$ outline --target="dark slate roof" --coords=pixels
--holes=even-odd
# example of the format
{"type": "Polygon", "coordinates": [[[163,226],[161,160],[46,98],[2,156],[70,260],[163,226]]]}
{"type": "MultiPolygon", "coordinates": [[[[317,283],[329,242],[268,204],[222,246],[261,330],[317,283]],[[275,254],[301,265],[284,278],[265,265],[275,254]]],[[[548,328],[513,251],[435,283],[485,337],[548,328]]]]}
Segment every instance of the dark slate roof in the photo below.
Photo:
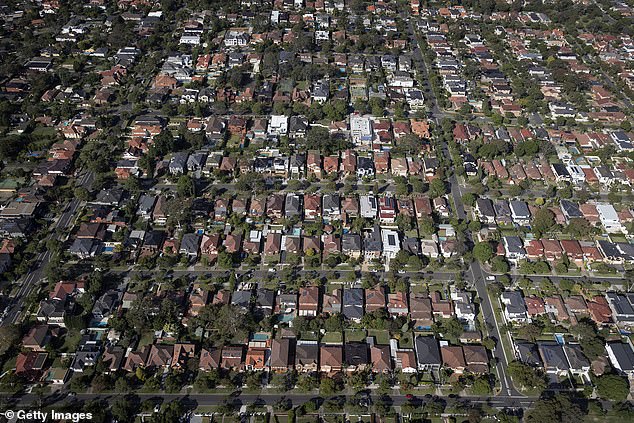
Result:
{"type": "Polygon", "coordinates": [[[424,365],[439,365],[442,363],[440,351],[438,343],[434,336],[417,336],[415,342],[415,346],[418,363],[424,365]]]}

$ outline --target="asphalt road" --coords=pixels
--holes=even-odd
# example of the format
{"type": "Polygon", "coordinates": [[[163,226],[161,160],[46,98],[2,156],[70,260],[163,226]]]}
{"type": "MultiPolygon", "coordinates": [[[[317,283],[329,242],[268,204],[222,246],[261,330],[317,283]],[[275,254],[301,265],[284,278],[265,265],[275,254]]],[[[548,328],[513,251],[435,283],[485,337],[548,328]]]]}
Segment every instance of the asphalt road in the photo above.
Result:
{"type": "MultiPolygon", "coordinates": [[[[466,272],[466,278],[476,289],[480,302],[481,310],[489,336],[498,341],[493,353],[497,361],[496,370],[501,386],[500,394],[492,399],[506,404],[514,398],[523,398],[519,392],[515,389],[506,371],[508,361],[501,344],[501,337],[499,328],[487,290],[485,281],[487,276],[478,263],[474,262],[470,266],[469,272],[466,272]]],[[[454,174],[449,178],[450,188],[450,194],[453,200],[456,214],[459,219],[463,220],[467,217],[462,199],[463,192],[458,177],[454,174]]],[[[428,81],[428,72],[420,49],[418,45],[414,50],[414,61],[420,74],[428,81]]],[[[429,94],[432,115],[437,125],[445,115],[438,106],[438,102],[431,88],[429,94]]],[[[447,144],[443,141],[440,146],[442,153],[451,164],[451,158],[447,144]]],[[[473,244],[472,234],[467,231],[467,242],[473,244]]],[[[411,34],[416,40],[411,20],[408,27],[411,34]]]]}
{"type": "MultiPolygon", "coordinates": [[[[50,250],[40,251],[36,257],[35,266],[26,276],[22,282],[18,291],[12,302],[8,307],[6,314],[0,325],[4,325],[13,324],[18,322],[25,306],[24,301],[36,287],[39,282],[43,279],[44,272],[53,254],[50,250]]],[[[64,238],[68,236],[68,230],[72,225],[73,219],[81,203],[80,199],[74,198],[67,205],[58,220],[50,226],[49,233],[42,243],[43,245],[55,236],[56,231],[61,230],[60,238],[64,238]]],[[[94,179],[94,173],[90,172],[86,172],[80,176],[77,182],[79,186],[85,187],[90,185],[94,179]]]]}
{"type": "MultiPolygon", "coordinates": [[[[261,405],[273,405],[281,399],[290,398],[295,407],[315,398],[320,398],[326,400],[335,397],[324,397],[316,393],[283,393],[241,394],[240,392],[230,395],[223,393],[189,394],[185,395],[180,393],[173,394],[161,393],[140,393],[135,395],[142,401],[150,400],[156,403],[165,403],[177,400],[190,407],[209,406],[219,405],[227,402],[238,406],[254,404],[261,405]]],[[[28,407],[35,405],[39,408],[59,404],[70,403],[79,401],[83,402],[95,400],[104,400],[111,404],[121,398],[121,394],[80,394],[70,397],[65,393],[56,393],[46,396],[39,396],[35,394],[28,394],[4,399],[13,409],[28,407]]],[[[475,397],[461,396],[459,397],[445,397],[441,398],[448,406],[459,403],[485,404],[499,409],[524,408],[530,407],[537,398],[518,396],[492,397],[475,397]]],[[[411,403],[417,406],[423,406],[432,397],[428,396],[415,396],[411,399],[404,395],[389,395],[393,407],[399,407],[407,403],[411,403]]],[[[370,402],[375,403],[378,395],[370,395],[370,402]]],[[[343,395],[347,399],[352,397],[343,395]]]]}

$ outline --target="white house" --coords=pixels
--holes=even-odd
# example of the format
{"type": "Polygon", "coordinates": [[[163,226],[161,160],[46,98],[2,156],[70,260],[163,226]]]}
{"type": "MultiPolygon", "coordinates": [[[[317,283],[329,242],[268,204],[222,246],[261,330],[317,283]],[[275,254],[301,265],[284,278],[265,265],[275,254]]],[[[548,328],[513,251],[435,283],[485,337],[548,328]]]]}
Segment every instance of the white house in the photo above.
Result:
{"type": "Polygon", "coordinates": [[[382,229],[381,232],[383,248],[383,256],[388,259],[393,259],[400,250],[401,246],[398,232],[394,230],[386,229],[382,229]]]}
{"type": "Polygon", "coordinates": [[[596,205],[597,211],[599,215],[599,218],[606,232],[610,233],[627,232],[623,226],[620,221],[617,213],[615,209],[611,204],[600,203],[596,205]]]}
{"type": "Polygon", "coordinates": [[[284,115],[272,115],[270,119],[269,128],[269,133],[282,136],[287,134],[288,130],[288,117],[284,115]]]}

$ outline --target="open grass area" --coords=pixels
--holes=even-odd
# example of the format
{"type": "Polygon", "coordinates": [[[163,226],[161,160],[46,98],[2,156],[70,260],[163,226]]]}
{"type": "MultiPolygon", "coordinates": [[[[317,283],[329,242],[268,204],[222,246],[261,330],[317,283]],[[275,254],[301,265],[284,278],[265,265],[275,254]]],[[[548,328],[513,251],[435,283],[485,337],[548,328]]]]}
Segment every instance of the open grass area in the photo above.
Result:
{"type": "Polygon", "coordinates": [[[148,345],[153,343],[154,337],[153,333],[149,332],[145,332],[139,341],[139,348],[144,347],[142,346],[148,345]]]}
{"type": "Polygon", "coordinates": [[[400,338],[398,342],[399,346],[399,348],[412,349],[414,348],[414,334],[411,332],[406,332],[402,334],[401,334],[400,338]]]}
{"type": "Polygon", "coordinates": [[[326,332],[322,338],[321,342],[327,344],[342,344],[343,342],[343,334],[339,332],[326,332]]]}
{"type": "Polygon", "coordinates": [[[297,416],[295,420],[296,422],[297,423],[314,423],[314,422],[319,420],[318,416],[316,415],[306,415],[302,416],[297,416]]]}
{"type": "Polygon", "coordinates": [[[293,423],[289,418],[289,416],[285,414],[276,414],[272,416],[272,422],[275,423],[293,423]]]}
{"type": "Polygon", "coordinates": [[[64,343],[60,349],[60,352],[72,352],[76,351],[78,345],[81,339],[81,332],[74,330],[70,330],[65,336],[64,343]]]}
{"type": "Polygon", "coordinates": [[[375,342],[378,344],[383,345],[388,345],[389,343],[390,336],[388,331],[386,330],[381,330],[372,329],[368,330],[368,336],[372,336],[375,338],[375,342]]]}
{"type": "Polygon", "coordinates": [[[365,330],[352,329],[348,329],[346,330],[345,331],[345,341],[346,343],[351,342],[364,342],[367,335],[365,330]]]}

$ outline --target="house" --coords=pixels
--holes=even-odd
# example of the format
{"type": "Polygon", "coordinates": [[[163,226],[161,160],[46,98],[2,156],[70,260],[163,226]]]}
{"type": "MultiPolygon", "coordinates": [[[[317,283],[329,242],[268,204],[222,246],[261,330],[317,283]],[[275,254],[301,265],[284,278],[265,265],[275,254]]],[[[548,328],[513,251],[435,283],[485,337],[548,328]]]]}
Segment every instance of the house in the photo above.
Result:
{"type": "Polygon", "coordinates": [[[407,292],[401,292],[388,293],[388,302],[387,306],[388,308],[388,312],[393,316],[406,316],[409,312],[408,304],[407,299],[407,292]]]}
{"type": "Polygon", "coordinates": [[[586,380],[589,380],[590,362],[582,351],[580,344],[565,344],[563,346],[564,352],[568,361],[570,371],[574,374],[579,375],[585,376],[586,380]]]}
{"type": "Polygon", "coordinates": [[[415,330],[430,330],[433,323],[433,311],[431,299],[427,296],[422,296],[424,295],[410,293],[409,303],[410,309],[410,318],[413,322],[413,326],[415,330]]]}
{"type": "Polygon", "coordinates": [[[187,152],[179,152],[174,154],[170,160],[169,165],[169,170],[172,175],[180,175],[186,172],[187,166],[187,162],[189,155],[187,152]]]}
{"type": "Polygon", "coordinates": [[[631,378],[634,374],[634,350],[631,343],[615,342],[608,342],[605,347],[610,361],[614,367],[616,369],[621,373],[626,375],[631,378]]]}
{"type": "Polygon", "coordinates": [[[290,193],[286,195],[285,201],[284,212],[286,218],[291,218],[301,216],[301,197],[296,194],[290,193]]]}
{"type": "Polygon", "coordinates": [[[486,374],[489,370],[489,360],[486,348],[480,345],[463,345],[462,347],[465,359],[466,365],[466,370],[472,373],[481,374],[486,374]]]}
{"type": "Polygon", "coordinates": [[[522,226],[526,226],[530,224],[531,214],[527,204],[525,202],[516,200],[511,200],[509,203],[509,207],[511,211],[511,217],[515,223],[522,226]]]}
{"type": "Polygon", "coordinates": [[[69,252],[74,255],[75,255],[81,259],[85,259],[93,257],[97,254],[100,249],[101,245],[96,239],[77,238],[69,248],[69,252]]]}
{"type": "Polygon", "coordinates": [[[188,361],[195,357],[195,345],[190,343],[176,343],[173,347],[172,358],[169,364],[173,368],[181,369],[186,368],[188,361]]]}
{"type": "Polygon", "coordinates": [[[462,346],[451,346],[447,345],[441,347],[441,354],[442,358],[443,366],[447,367],[453,370],[457,374],[462,374],[465,370],[467,364],[464,355],[462,346]]]}
{"type": "Polygon", "coordinates": [[[505,291],[500,296],[502,304],[504,305],[504,315],[507,321],[523,323],[528,322],[528,316],[524,299],[520,291],[505,291]]]}
{"type": "Polygon", "coordinates": [[[269,232],[266,237],[264,246],[263,255],[267,257],[276,257],[280,254],[281,250],[281,245],[282,237],[280,233],[269,232]]]}
{"type": "Polygon", "coordinates": [[[323,345],[320,348],[320,357],[319,361],[320,365],[320,371],[331,375],[338,372],[342,371],[344,362],[343,357],[343,346],[327,345],[329,346],[323,345]]]}
{"type": "Polygon", "coordinates": [[[211,347],[213,348],[203,348],[200,353],[199,360],[199,369],[203,371],[209,371],[217,369],[220,365],[221,361],[221,349],[211,347]]]}
{"type": "Polygon", "coordinates": [[[377,287],[368,289],[365,290],[365,313],[371,313],[381,309],[385,309],[386,305],[386,297],[383,286],[378,285],[377,287]]]}
{"type": "Polygon", "coordinates": [[[479,218],[480,222],[492,225],[495,224],[495,211],[493,206],[493,202],[487,198],[477,198],[476,203],[475,212],[479,218]]]}
{"type": "Polygon", "coordinates": [[[48,353],[44,352],[29,351],[18,354],[15,365],[15,374],[31,382],[38,381],[41,377],[43,373],[44,367],[48,357],[48,353]]]}
{"type": "Polygon", "coordinates": [[[34,351],[44,351],[46,346],[50,342],[51,336],[49,327],[46,325],[36,325],[30,329],[28,333],[23,338],[21,343],[24,348],[34,351]]]}
{"type": "Polygon", "coordinates": [[[530,343],[516,342],[515,345],[516,354],[519,360],[524,363],[530,366],[535,368],[542,367],[542,361],[536,344],[530,343]]]}
{"type": "Polygon", "coordinates": [[[344,362],[346,366],[346,371],[351,372],[364,371],[367,367],[369,363],[369,351],[368,344],[364,342],[346,342],[344,345],[344,362]]]}
{"type": "Polygon", "coordinates": [[[321,218],[321,196],[318,194],[306,194],[304,197],[304,216],[305,220],[313,221],[321,218]]]}
{"type": "Polygon", "coordinates": [[[442,363],[442,360],[438,342],[434,336],[426,336],[420,335],[415,338],[415,348],[418,367],[418,371],[438,371],[442,363]]]}
{"type": "Polygon", "coordinates": [[[152,211],[154,210],[154,206],[156,202],[156,196],[152,195],[144,195],[139,196],[139,205],[136,213],[141,219],[148,220],[152,215],[152,211]]]}
{"type": "Polygon", "coordinates": [[[417,373],[416,353],[412,350],[407,350],[401,349],[391,348],[394,359],[394,368],[401,371],[403,373],[408,374],[417,373]]]}
{"type": "Polygon", "coordinates": [[[373,160],[367,157],[358,156],[357,161],[357,177],[362,178],[371,178],[375,176],[375,171],[374,164],[373,160]]]}
{"type": "Polygon", "coordinates": [[[390,347],[386,345],[370,345],[370,366],[373,372],[380,373],[386,373],[391,372],[393,368],[392,364],[390,351],[390,347]]]}
{"type": "Polygon", "coordinates": [[[342,309],[342,294],[340,289],[335,289],[330,293],[324,293],[323,298],[323,305],[322,309],[324,313],[331,315],[337,313],[341,313],[342,309]]]}
{"type": "Polygon", "coordinates": [[[271,371],[276,372],[285,372],[291,369],[293,360],[291,360],[290,352],[291,344],[290,346],[291,340],[287,338],[280,339],[271,339],[270,366],[271,371]]]}
{"type": "Polygon", "coordinates": [[[562,346],[556,343],[551,343],[543,342],[538,344],[538,350],[546,373],[550,373],[559,375],[567,372],[570,367],[566,355],[562,346]]]}
{"type": "Polygon", "coordinates": [[[93,306],[92,312],[92,316],[94,320],[101,324],[107,323],[109,317],[116,309],[120,304],[121,293],[112,289],[107,291],[98,298],[93,306]]]}
{"type": "Polygon", "coordinates": [[[239,308],[244,311],[249,311],[251,307],[251,302],[252,292],[249,290],[238,290],[231,293],[231,304],[239,308]]]}
{"type": "Polygon", "coordinates": [[[341,218],[340,198],[339,194],[324,194],[322,201],[322,208],[323,218],[325,222],[340,220],[341,218]]]}
{"type": "MultiPolygon", "coordinates": [[[[364,235],[363,242],[364,256],[365,260],[372,260],[379,259],[383,251],[383,247],[382,242],[380,226],[376,223],[371,230],[367,230],[364,235]]],[[[375,198],[369,197],[373,199],[375,198]]]]}
{"type": "Polygon", "coordinates": [[[634,322],[634,293],[626,293],[622,294],[614,292],[608,292],[605,296],[612,312],[612,315],[617,323],[626,326],[632,325],[634,322]]]}
{"type": "Polygon", "coordinates": [[[199,252],[199,248],[201,241],[201,236],[195,233],[188,233],[184,234],[181,240],[179,252],[181,254],[187,255],[190,259],[194,259],[198,257],[199,252]]]}
{"type": "Polygon", "coordinates": [[[317,316],[319,309],[319,300],[320,298],[319,287],[315,286],[309,286],[300,288],[299,295],[299,303],[298,312],[299,316],[305,316],[312,317],[317,316]]]}
{"type": "Polygon", "coordinates": [[[379,198],[379,218],[382,223],[394,223],[396,216],[396,202],[394,198],[389,196],[384,196],[379,198]]]}
{"type": "Polygon", "coordinates": [[[395,258],[397,254],[401,249],[401,245],[398,231],[390,229],[383,229],[381,232],[382,243],[383,247],[383,255],[386,259],[389,265],[389,261],[395,258]]]}
{"type": "Polygon", "coordinates": [[[352,115],[350,118],[350,133],[353,139],[353,142],[360,144],[368,144],[372,139],[373,134],[372,129],[371,121],[368,117],[364,117],[356,115],[352,115]]]}
{"type": "Polygon", "coordinates": [[[244,365],[245,370],[250,371],[260,371],[265,369],[267,361],[267,356],[268,350],[265,348],[252,346],[248,346],[247,352],[245,360],[244,365]]]}
{"type": "Polygon", "coordinates": [[[346,255],[353,258],[359,258],[361,255],[361,238],[359,234],[348,233],[342,235],[341,242],[341,251],[346,255]]]}
{"type": "Polygon", "coordinates": [[[363,218],[375,219],[377,215],[378,211],[378,204],[375,196],[369,195],[361,195],[359,200],[360,206],[360,213],[363,218]]]}
{"type": "Polygon", "coordinates": [[[295,350],[295,370],[300,373],[311,373],[319,370],[318,362],[320,354],[320,348],[316,342],[298,341],[295,350]]]}
{"type": "Polygon", "coordinates": [[[507,259],[512,263],[517,264],[521,260],[526,258],[526,250],[524,249],[522,240],[517,236],[504,236],[502,239],[502,243],[504,248],[504,252],[507,259]]]}
{"type": "Polygon", "coordinates": [[[288,134],[288,117],[283,115],[272,115],[270,119],[269,125],[268,129],[270,134],[275,135],[282,136],[288,134]]]}
{"type": "Polygon", "coordinates": [[[359,288],[350,288],[343,291],[342,309],[342,313],[346,318],[359,323],[364,313],[364,293],[363,289],[359,288]]]}
{"type": "Polygon", "coordinates": [[[280,194],[273,194],[267,198],[266,207],[267,216],[273,220],[277,220],[282,218],[284,203],[285,199],[284,195],[280,194]]]}
{"type": "Polygon", "coordinates": [[[244,351],[243,346],[224,346],[222,349],[220,361],[220,368],[227,370],[241,370],[243,367],[243,357],[244,351]]]}
{"type": "Polygon", "coordinates": [[[606,232],[611,233],[626,232],[625,228],[621,224],[618,214],[615,209],[611,204],[599,203],[595,205],[599,216],[599,218],[606,232]]]}
{"type": "Polygon", "coordinates": [[[262,288],[258,288],[256,292],[256,299],[255,304],[256,316],[261,317],[267,317],[272,315],[275,302],[275,292],[269,289],[262,288]]]}

